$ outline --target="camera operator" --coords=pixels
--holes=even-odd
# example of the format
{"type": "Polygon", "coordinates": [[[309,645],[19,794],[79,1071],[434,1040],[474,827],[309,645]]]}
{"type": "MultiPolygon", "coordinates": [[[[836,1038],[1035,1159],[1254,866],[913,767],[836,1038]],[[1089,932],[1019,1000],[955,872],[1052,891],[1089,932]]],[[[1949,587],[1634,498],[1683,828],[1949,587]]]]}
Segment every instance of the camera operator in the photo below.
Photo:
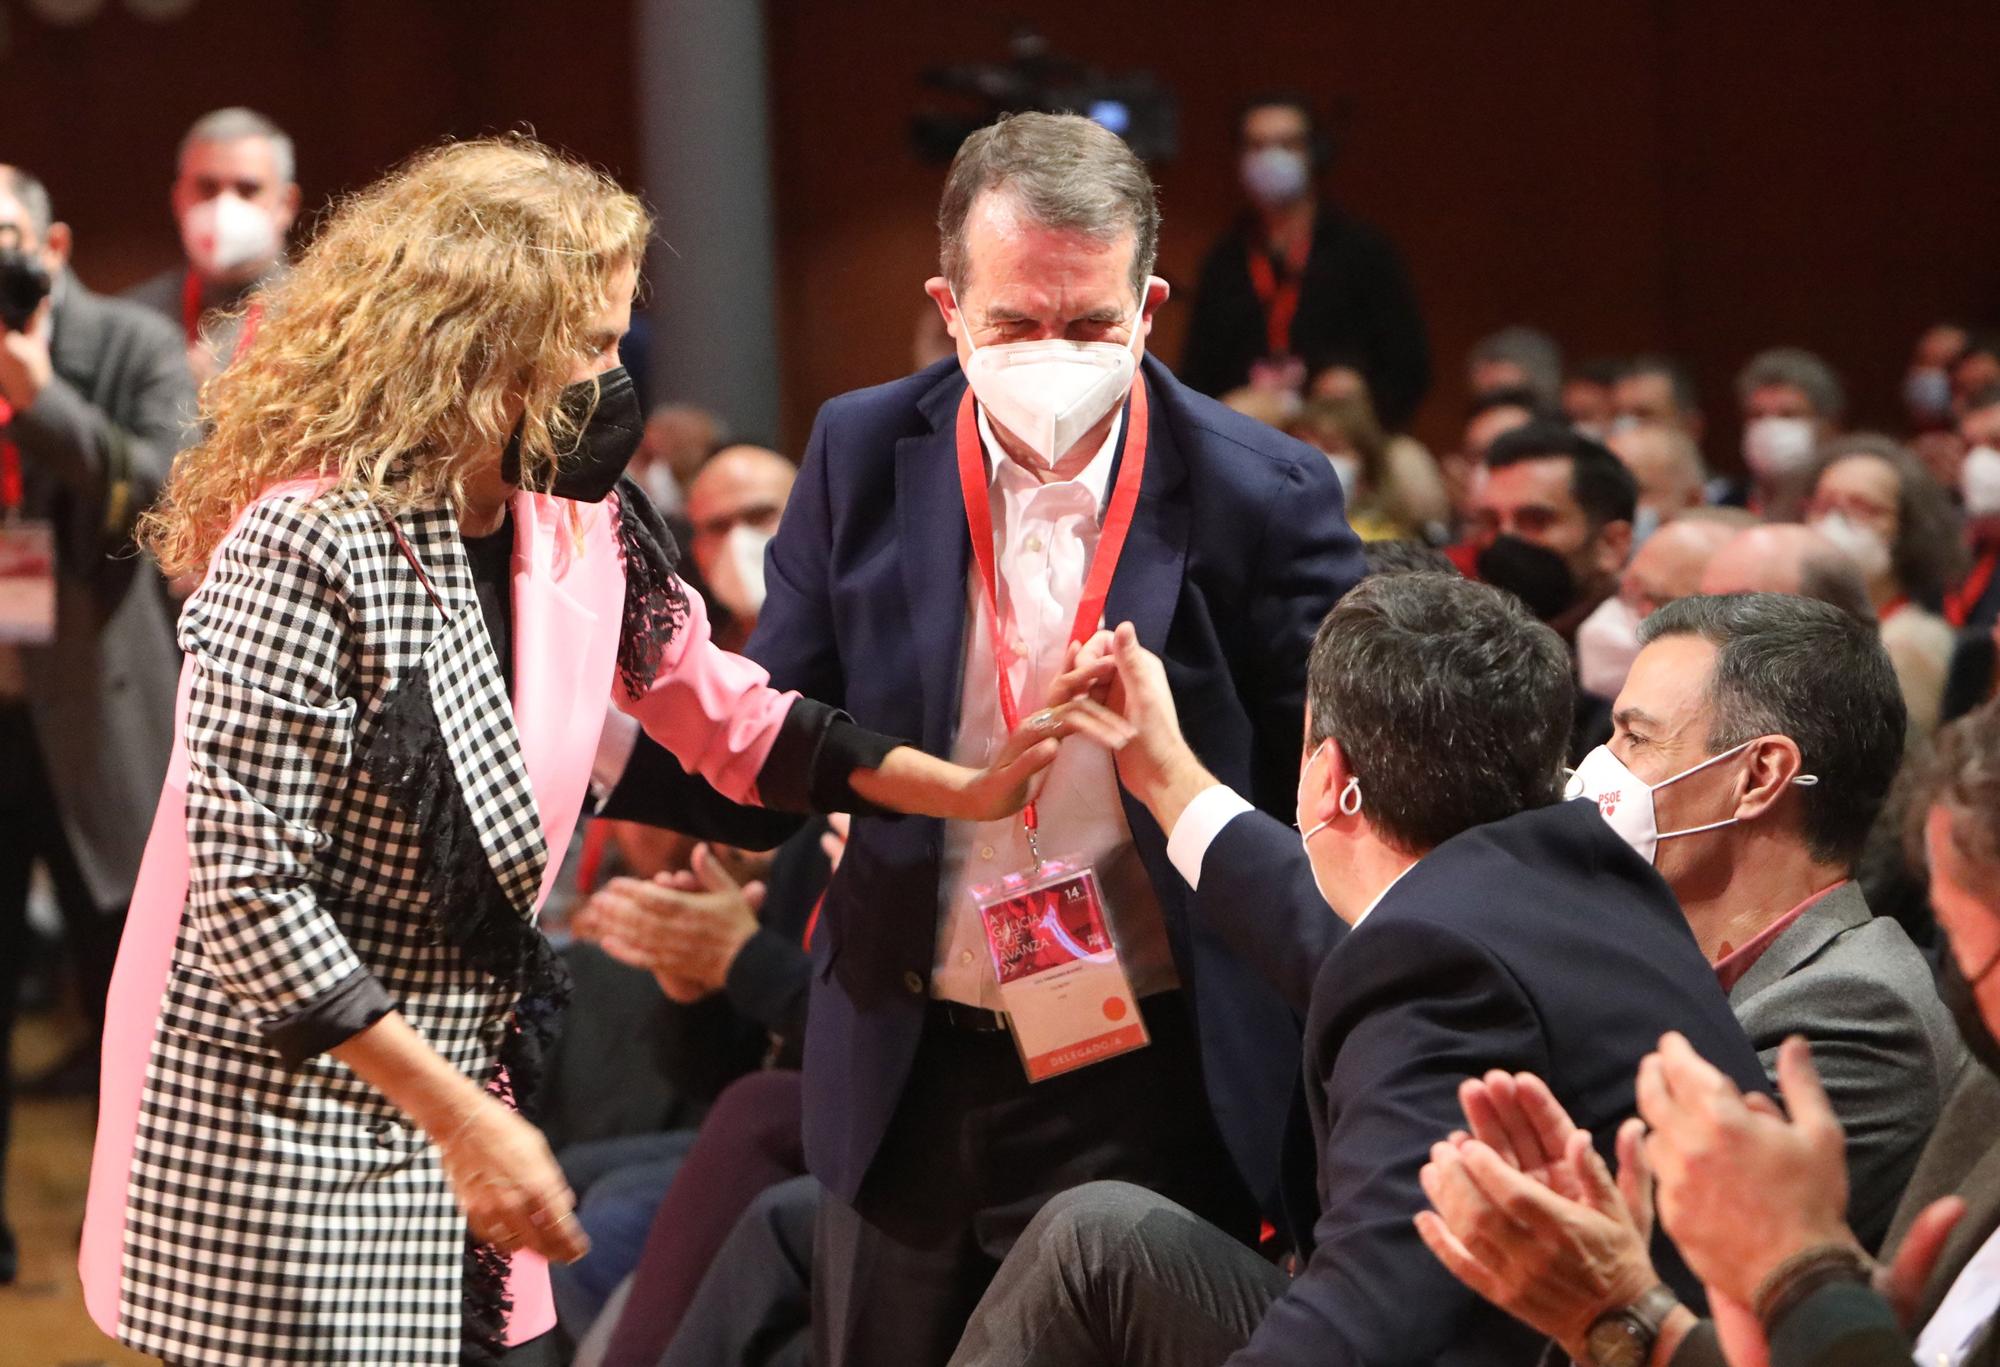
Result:
{"type": "MultiPolygon", "coordinates": [[[[26,901],[31,868],[42,863],[57,889],[86,1017],[98,1027],[122,920],[167,764],[179,659],[158,570],[129,549],[132,522],[161,485],[194,408],[184,349],[173,328],[137,306],[92,295],[68,270],[71,230],[54,220],[45,187],[22,170],[0,164],[0,1167],[4,1167],[11,1094],[7,1058],[26,943],[26,901]]],[[[94,1075],[94,1039],[62,1070],[83,1088],[94,1075]]],[[[0,1285],[13,1280],[16,1252],[0,1209],[0,1285]]]]}

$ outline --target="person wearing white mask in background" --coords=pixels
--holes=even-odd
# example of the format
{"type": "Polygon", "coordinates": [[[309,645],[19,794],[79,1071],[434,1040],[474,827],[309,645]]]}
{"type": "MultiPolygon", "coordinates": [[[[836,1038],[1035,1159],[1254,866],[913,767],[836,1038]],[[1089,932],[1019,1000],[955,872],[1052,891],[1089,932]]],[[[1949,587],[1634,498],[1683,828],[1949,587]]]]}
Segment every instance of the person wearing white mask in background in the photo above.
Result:
{"type": "Polygon", "coordinates": [[[1621,576],[1619,591],[1599,606],[1579,627],[1576,642],[1578,683],[1586,693],[1606,699],[1616,698],[1638,653],[1640,624],[1657,609],[1699,592],[1699,584],[1711,558],[1738,533],[1748,516],[1739,510],[1715,509],[1675,520],[1647,539],[1634,555],[1621,576]]]}
{"type": "Polygon", "coordinates": [[[1249,204],[1238,220],[1210,249],[1201,267],[1179,375],[1185,384],[1217,398],[1248,384],[1298,391],[1310,375],[1333,363],[1353,364],[1365,378],[1379,420],[1386,431],[1403,431],[1430,386],[1430,349],[1415,293],[1400,254],[1383,234],[1319,194],[1316,183],[1332,160],[1331,145],[1305,97],[1288,92],[1255,96],[1241,106],[1236,128],[1239,179],[1249,204]]]}
{"type": "Polygon", "coordinates": [[[796,476],[796,467],[778,452],[752,445],[735,445],[718,450],[700,469],[687,489],[685,512],[691,525],[690,550],[712,603],[727,613],[727,625],[717,625],[716,639],[725,649],[740,650],[754,628],[765,597],[764,553],[777,529],[796,476]]]}
{"type": "Polygon", "coordinates": [[[123,297],[159,312],[178,327],[186,340],[190,367],[200,384],[229,362],[255,317],[249,296],[283,271],[286,238],[300,206],[293,141],[269,118],[245,107],[214,110],[198,119],[182,138],[170,201],[186,260],[127,290],[123,297]]]}
{"type": "Polygon", "coordinates": [[[1966,522],[1967,540],[1974,560],[1962,583],[1946,598],[1946,616],[1955,628],[1990,632],[2000,619],[2000,555],[2000,385],[1991,385],[1968,398],[1957,432],[1964,455],[1957,465],[1954,482],[1966,522]]]}
{"type": "Polygon", "coordinates": [[[1946,595],[1962,578],[1966,557],[1961,519],[1950,498],[1909,450],[1890,438],[1876,434],[1860,434],[1831,441],[1818,452],[1805,515],[1810,525],[1852,558],[1861,571],[1907,705],[1913,737],[1926,739],[1936,728],[1955,636],[1941,612],[1946,595]]]}
{"type": "Polygon", "coordinates": [[[1897,681],[1881,643],[1865,625],[1827,604],[1783,594],[1688,597],[1660,608],[1640,628],[1642,649],[1613,708],[1615,735],[1574,771],[1569,795],[1595,799],[1607,821],[1667,881],[1773,1079],[1778,1046],[1793,1034],[1807,1038],[1846,1133],[1854,1189],[1849,1222],[1871,1250],[1878,1245],[1964,1055],[1922,955],[1894,920],[1873,916],[1852,874],[1900,763],[1906,729],[1897,681]]]}
{"type": "MultiPolygon", "coordinates": [[[[1358,541],[1342,519],[1337,476],[1322,453],[1194,392],[1144,351],[1169,285],[1153,273],[1159,230],[1157,195],[1144,165],[1115,133],[1079,115],[1014,114],[972,134],[956,154],[940,199],[938,272],[923,285],[953,337],[952,355],[911,376],[829,400],[819,412],[790,501],[764,561],[766,596],[746,652],[783,688],[816,687],[855,718],[944,754],[986,753],[1018,724],[1033,728],[1075,642],[1104,621],[1133,621],[1144,644],[1165,654],[1193,739],[1214,771],[1268,812],[1293,815],[1309,643],[1328,609],[1364,572],[1358,541]]],[[[1251,1242],[1271,1190],[1299,1055],[1298,1025],[1280,998],[1191,923],[1190,892],[1168,863],[1165,834],[1121,791],[1110,753],[1095,744],[1065,744],[1027,821],[911,821],[858,813],[818,924],[827,955],[813,984],[804,1067],[807,1163],[828,1194],[815,1223],[813,1358],[822,1367],[942,1364],[996,1266],[1042,1201],[1079,1181],[1119,1177],[1160,1191],[1251,1242]],[[1124,1013],[1059,1022],[998,979],[986,913],[1004,947],[1021,945],[1021,922],[990,898],[1039,860],[1089,867],[1129,996],[1104,997],[1124,1013]],[[1088,1064],[1034,1083],[1018,1040],[1075,1039],[1051,1064],[1088,1064]],[[1148,1043],[1126,1052],[1138,1022],[1148,1043]]],[[[1065,921],[1094,899],[1064,892],[1065,921]]]]}
{"type": "Polygon", "coordinates": [[[1816,450],[1837,432],[1845,407],[1845,393],[1837,374],[1820,357],[1799,348],[1781,347],[1760,352],[1740,371],[1736,383],[1742,418],[1742,453],[1747,481],[1722,502],[1741,503],[1768,522],[1797,521],[1811,485],[1816,450]]]}

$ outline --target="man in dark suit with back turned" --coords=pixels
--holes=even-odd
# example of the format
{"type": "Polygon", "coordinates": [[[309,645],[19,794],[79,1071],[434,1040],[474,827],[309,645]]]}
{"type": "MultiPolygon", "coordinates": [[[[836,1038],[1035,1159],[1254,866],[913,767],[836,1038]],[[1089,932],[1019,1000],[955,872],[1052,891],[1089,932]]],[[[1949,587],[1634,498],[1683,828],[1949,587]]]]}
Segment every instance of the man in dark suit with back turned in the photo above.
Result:
{"type": "MultiPolygon", "coordinates": [[[[1305,1264],[1293,1278],[1167,1199],[1120,1184],[1095,1183],[1051,1202],[1024,1235],[973,1320],[954,1363],[1045,1367],[1112,1362],[1160,1367],[1493,1367],[1534,1364],[1543,1343],[1456,1282],[1423,1246],[1411,1221],[1426,1204],[1418,1179],[1433,1145],[1459,1122],[1458,1088],[1468,1078],[1533,1059],[1571,1110],[1609,1129],[1632,1112],[1635,1065],[1664,1028],[1683,1030],[1743,1087],[1764,1087],[1758,1061],[1664,882],[1583,803],[1558,803],[1572,688],[1563,644],[1508,594],[1452,576],[1421,573],[1371,577],[1329,614],[1312,647],[1306,751],[1297,786],[1297,832],[1256,811],[1203,767],[1179,731],[1166,675],[1122,626],[1114,648],[1123,710],[1140,734],[1119,756],[1121,778],[1168,831],[1174,864],[1195,886],[1196,912],[1306,1014],[1304,1101],[1310,1127],[1287,1152],[1289,1232],[1305,1264]]],[[[1662,1272],[1684,1295],[1696,1287],[1665,1248],[1662,1272]]]]}
{"type": "MultiPolygon", "coordinates": [[[[100,1019],[118,937],[168,760],[179,658],[159,571],[129,548],[132,520],[156,495],[193,413],[194,393],[180,341],[171,327],[134,305],[95,296],[67,271],[71,231],[54,219],[47,191],[34,176],[0,165],[0,248],[17,252],[52,277],[53,290],[19,330],[0,325],[0,524],[0,535],[40,535],[22,527],[47,526],[54,544],[55,618],[52,638],[29,644],[18,631],[0,635],[0,1164],[5,1162],[9,1092],[6,1056],[26,942],[26,903],[31,869],[39,861],[48,869],[62,910],[86,1014],[100,1019]]],[[[14,1248],[0,1218],[0,1285],[13,1280],[14,1248]]],[[[94,1040],[71,1071],[94,1068],[94,1040]]]]}
{"type": "MultiPolygon", "coordinates": [[[[860,722],[961,759],[999,744],[1007,729],[995,660],[1002,657],[1020,715],[1033,714],[1058,673],[1097,560],[1116,547],[1122,492],[1134,502],[1104,609],[1165,657],[1190,730],[1225,779],[1274,811],[1289,804],[1310,633],[1362,568],[1330,468],[1319,454],[1184,388],[1142,348],[1167,284],[1151,275],[1159,215],[1147,171],[1113,133],[1076,116],[1019,115],[972,135],[953,162],[940,212],[943,273],[927,285],[957,343],[957,357],[895,383],[833,399],[822,410],[766,568],[767,600],[748,650],[775,683],[845,708],[860,722]],[[968,515],[991,527],[999,632],[968,537],[968,515]]],[[[1121,1176],[1193,1203],[1248,1240],[1275,1189],[1278,1140],[1297,1063],[1297,1023],[1283,1002],[1190,915],[1159,830],[1119,785],[1103,749],[1067,742],[1037,803],[1043,852],[1092,861],[1151,1045],[1031,1086],[1010,1037],[971,890],[1032,863],[1021,821],[979,826],[861,815],[823,909],[806,1049],[806,1145],[810,1167],[831,1194],[818,1223],[814,1297],[820,1367],[942,1362],[1008,1246],[1049,1195],[1090,1178],[1121,1176]]]]}

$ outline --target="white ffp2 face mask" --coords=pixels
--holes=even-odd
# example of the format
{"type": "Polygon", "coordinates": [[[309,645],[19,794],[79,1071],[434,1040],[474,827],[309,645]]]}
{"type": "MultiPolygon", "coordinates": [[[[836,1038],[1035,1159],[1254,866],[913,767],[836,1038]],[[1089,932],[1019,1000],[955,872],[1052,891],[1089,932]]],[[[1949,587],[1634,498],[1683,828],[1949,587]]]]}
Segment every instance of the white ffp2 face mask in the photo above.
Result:
{"type": "MultiPolygon", "coordinates": [[[[1587,797],[1595,801],[1604,819],[1648,864],[1654,863],[1659,841],[1720,829],[1739,823],[1740,818],[1734,817],[1669,832],[1658,832],[1654,793],[1727,759],[1754,743],[1755,737],[1652,785],[1634,774],[1606,745],[1593,749],[1571,775],[1566,791],[1567,799],[1587,797]]],[[[1819,778],[1804,773],[1791,780],[1796,786],[1807,787],[1817,784],[1819,778]]]]}
{"type": "MultiPolygon", "coordinates": [[[[971,355],[964,368],[972,391],[990,418],[1027,445],[1045,465],[1052,466],[1083,436],[1128,395],[1136,373],[1137,360],[1130,343],[1039,340],[978,346],[970,341],[970,321],[965,321],[971,355]]],[[[1136,315],[1132,328],[1136,340],[1141,322],[1136,315]]],[[[954,293],[954,306],[964,322],[954,293]]]]}
{"type": "Polygon", "coordinates": [[[189,260],[205,275],[225,274],[276,256],[280,245],[276,222],[266,210],[232,193],[225,192],[191,206],[180,220],[183,246],[189,260]]]}
{"type": "Polygon", "coordinates": [[[1757,419],[1748,424],[1743,435],[1743,453],[1746,464],[1754,474],[1767,479],[1781,478],[1802,473],[1811,465],[1815,447],[1815,430],[1811,421],[1803,418],[1771,416],[1757,419]]]}
{"type": "Polygon", "coordinates": [[[766,598],[765,552],[774,534],[739,522],[725,535],[711,580],[714,591],[725,607],[738,616],[753,619],[759,614],[766,598]]]}
{"type": "Polygon", "coordinates": [[[1640,617],[1619,594],[1614,594],[1589,615],[1578,628],[1576,646],[1579,685],[1586,692],[1602,699],[1614,699],[1623,687],[1641,646],[1638,637],[1640,617]]]}
{"type": "Polygon", "coordinates": [[[1870,582],[1887,573],[1891,566],[1891,552],[1889,546],[1875,530],[1852,520],[1842,512],[1830,512],[1816,519],[1811,526],[1853,560],[1865,580],[1870,582]]]}
{"type": "Polygon", "coordinates": [[[1967,515],[1977,518],[2000,514],[2000,450],[1983,443],[1967,452],[1960,470],[1960,488],[1967,515]]]}

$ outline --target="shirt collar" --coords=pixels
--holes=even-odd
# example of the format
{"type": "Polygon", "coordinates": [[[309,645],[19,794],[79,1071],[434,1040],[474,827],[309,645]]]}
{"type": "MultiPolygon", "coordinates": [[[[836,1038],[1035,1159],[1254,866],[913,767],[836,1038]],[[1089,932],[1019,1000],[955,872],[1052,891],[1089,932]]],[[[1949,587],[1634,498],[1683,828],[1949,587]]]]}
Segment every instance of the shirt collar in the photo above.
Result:
{"type": "Polygon", "coordinates": [[[1732,990],[1750,970],[1761,956],[1811,907],[1848,880],[1843,880],[1812,894],[1768,925],[1755,936],[1741,945],[1727,950],[1712,966],[1725,992],[1732,990]]]}
{"type": "MultiPolygon", "coordinates": [[[[991,487],[1000,488],[1003,477],[1019,487],[1044,487],[1014,461],[999,444],[991,428],[983,404],[975,408],[978,428],[989,463],[991,487]]],[[[1123,424],[1123,410],[1121,406],[1100,450],[1073,480],[1066,482],[1081,485],[1089,492],[1096,506],[1103,506],[1110,479],[1111,468],[1123,424]]]]}

